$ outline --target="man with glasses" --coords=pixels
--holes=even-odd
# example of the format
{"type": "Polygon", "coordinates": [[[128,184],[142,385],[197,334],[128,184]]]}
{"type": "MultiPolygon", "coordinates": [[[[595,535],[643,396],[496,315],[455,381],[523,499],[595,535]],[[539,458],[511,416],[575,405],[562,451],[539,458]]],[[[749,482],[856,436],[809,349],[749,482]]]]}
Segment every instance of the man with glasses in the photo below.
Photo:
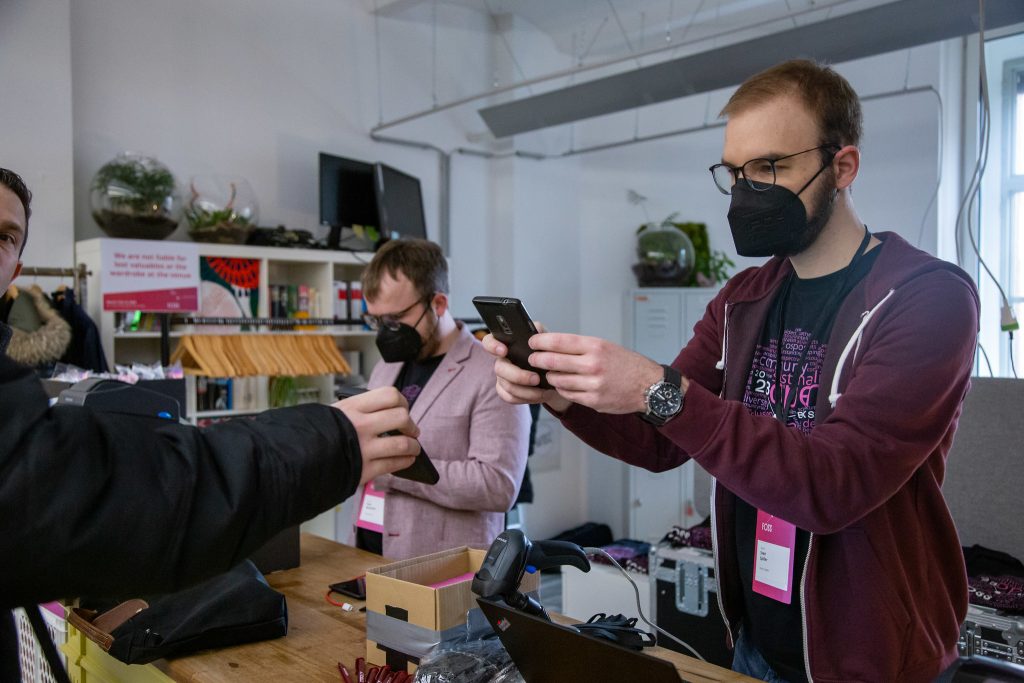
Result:
{"type": "Polygon", "coordinates": [[[860,169],[861,110],[858,96],[834,70],[808,61],[789,61],[754,76],[739,87],[722,112],[727,118],[722,160],[710,168],[717,189],[730,197],[728,220],[738,254],[773,258],[732,277],[695,327],[692,339],[669,366],[600,339],[548,332],[531,337],[531,365],[546,371],[553,390],[538,389],[538,376],[508,363],[504,346],[489,336],[483,343],[497,357],[498,393],[513,404],[542,402],[588,444],[621,460],[659,472],[693,459],[714,476],[712,517],[718,593],[734,653],[733,669],[765,680],[930,681],[954,661],[967,602],[966,574],[958,537],[941,492],[945,461],[972,370],[978,322],[978,297],[971,279],[956,267],[915,249],[895,233],[870,233],[853,208],[852,187],[860,169]]]}
{"type": "Polygon", "coordinates": [[[367,386],[371,388],[397,386],[410,405],[410,415],[420,429],[419,441],[439,472],[440,482],[431,486],[392,476],[381,477],[366,486],[354,514],[354,539],[356,546],[397,560],[464,545],[488,545],[503,531],[505,514],[512,507],[524,475],[527,458],[530,418],[528,407],[505,403],[494,392],[495,375],[492,359],[464,325],[454,320],[449,305],[448,265],[440,248],[428,240],[404,239],[383,244],[363,273],[363,291],[368,311],[363,320],[377,333],[376,343],[382,359],[374,368],[367,386]]]}

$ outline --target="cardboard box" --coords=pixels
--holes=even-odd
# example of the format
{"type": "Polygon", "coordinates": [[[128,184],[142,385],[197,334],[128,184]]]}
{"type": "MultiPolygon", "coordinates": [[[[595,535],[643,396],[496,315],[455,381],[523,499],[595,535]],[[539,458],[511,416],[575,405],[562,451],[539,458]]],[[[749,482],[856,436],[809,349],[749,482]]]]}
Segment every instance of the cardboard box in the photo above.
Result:
{"type": "MultiPolygon", "coordinates": [[[[471,579],[434,588],[430,586],[477,571],[484,560],[486,549],[471,548],[465,546],[370,569],[366,573],[367,645],[367,662],[377,665],[388,665],[393,669],[414,672],[420,660],[438,643],[462,634],[469,610],[477,609],[476,597],[471,590],[471,579]]],[[[536,595],[540,584],[540,574],[525,574],[519,590],[536,595]]]]}

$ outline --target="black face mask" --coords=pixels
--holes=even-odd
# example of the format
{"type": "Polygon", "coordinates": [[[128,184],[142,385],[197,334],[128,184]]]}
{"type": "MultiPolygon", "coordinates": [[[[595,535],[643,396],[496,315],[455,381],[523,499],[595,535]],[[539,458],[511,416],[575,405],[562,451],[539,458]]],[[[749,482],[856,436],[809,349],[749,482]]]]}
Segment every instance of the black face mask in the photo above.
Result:
{"type": "Polygon", "coordinates": [[[419,333],[415,327],[427,312],[429,305],[417,320],[413,326],[403,323],[399,323],[398,329],[391,329],[387,327],[381,327],[376,336],[376,344],[383,360],[388,363],[416,361],[423,348],[424,343],[419,333]]]}
{"type": "Polygon", "coordinates": [[[831,216],[837,191],[825,187],[819,197],[821,208],[816,216],[808,219],[804,205],[798,196],[830,165],[825,163],[797,193],[777,184],[764,191],[753,190],[745,181],[734,183],[728,219],[738,255],[749,257],[790,256],[801,253],[816,240],[831,216]]]}

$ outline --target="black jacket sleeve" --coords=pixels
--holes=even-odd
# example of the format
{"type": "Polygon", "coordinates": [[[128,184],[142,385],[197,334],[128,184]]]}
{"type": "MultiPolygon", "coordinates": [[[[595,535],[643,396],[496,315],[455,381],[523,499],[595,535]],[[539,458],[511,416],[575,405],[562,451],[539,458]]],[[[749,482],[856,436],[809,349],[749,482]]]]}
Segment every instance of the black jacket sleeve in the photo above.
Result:
{"type": "Polygon", "coordinates": [[[0,608],[84,595],[107,597],[169,592],[225,570],[245,558],[278,531],[312,517],[352,495],[361,476],[361,458],[356,431],[340,411],[325,405],[310,405],[270,411],[252,419],[239,419],[202,430],[179,424],[156,424],[154,420],[93,412],[87,408],[51,407],[33,374],[0,354],[0,608]]]}

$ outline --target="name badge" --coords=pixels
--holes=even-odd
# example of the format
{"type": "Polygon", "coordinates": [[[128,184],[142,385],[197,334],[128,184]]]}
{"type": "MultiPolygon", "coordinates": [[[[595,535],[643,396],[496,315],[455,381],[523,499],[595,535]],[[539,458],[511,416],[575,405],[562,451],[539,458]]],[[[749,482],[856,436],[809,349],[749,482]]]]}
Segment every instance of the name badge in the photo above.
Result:
{"type": "Polygon", "coordinates": [[[357,521],[357,527],[380,533],[384,533],[384,513],[386,493],[375,489],[372,480],[365,485],[360,503],[360,510],[357,521]]]}
{"type": "Polygon", "coordinates": [[[756,523],[754,569],[752,591],[786,604],[791,604],[796,533],[796,526],[758,509],[756,523]]]}

